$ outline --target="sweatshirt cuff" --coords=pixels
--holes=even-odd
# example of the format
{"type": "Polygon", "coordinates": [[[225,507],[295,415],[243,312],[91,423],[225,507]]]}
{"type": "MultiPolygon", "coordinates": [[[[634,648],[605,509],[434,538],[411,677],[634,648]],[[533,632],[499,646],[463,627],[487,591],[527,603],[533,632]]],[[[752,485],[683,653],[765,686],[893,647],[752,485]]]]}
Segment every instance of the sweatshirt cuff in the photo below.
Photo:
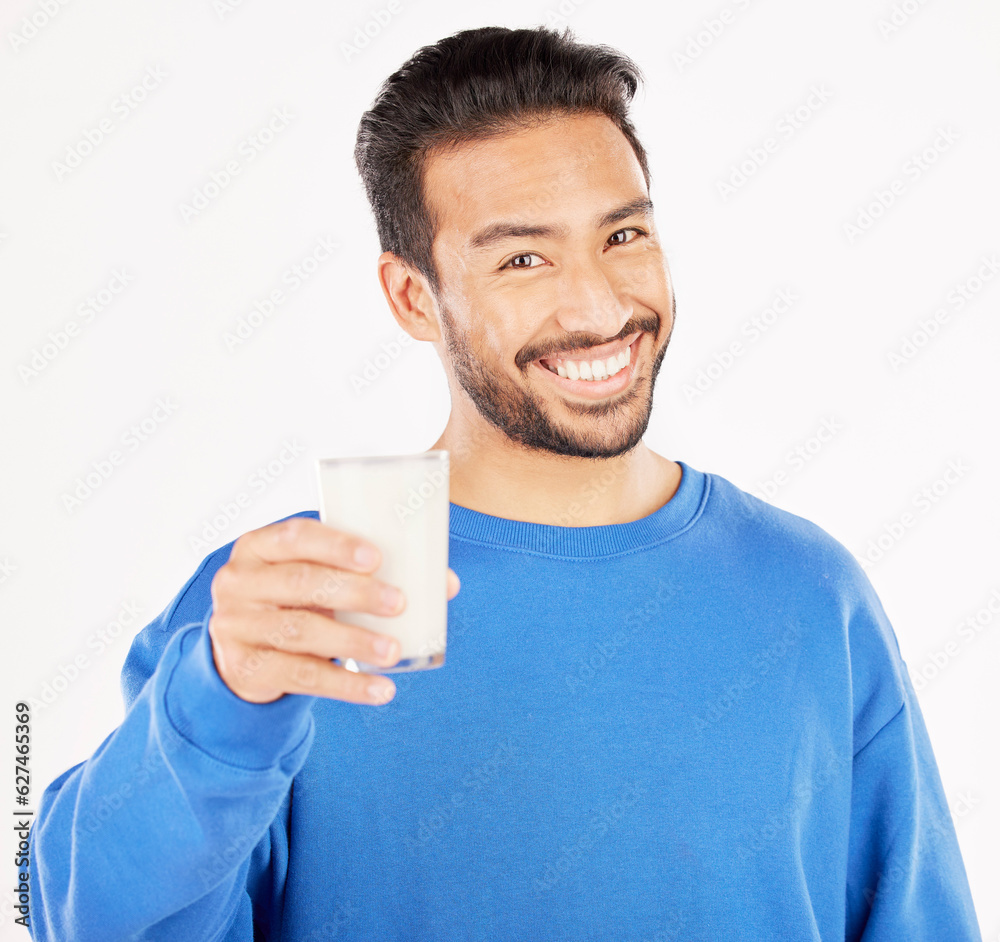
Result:
{"type": "Polygon", "coordinates": [[[218,761],[245,769],[260,770],[272,768],[301,746],[315,729],[311,708],[316,696],[285,694],[271,703],[253,703],[238,696],[224,683],[215,666],[210,635],[206,626],[211,609],[202,623],[180,629],[179,656],[167,680],[163,704],[170,723],[178,734],[218,761]]]}

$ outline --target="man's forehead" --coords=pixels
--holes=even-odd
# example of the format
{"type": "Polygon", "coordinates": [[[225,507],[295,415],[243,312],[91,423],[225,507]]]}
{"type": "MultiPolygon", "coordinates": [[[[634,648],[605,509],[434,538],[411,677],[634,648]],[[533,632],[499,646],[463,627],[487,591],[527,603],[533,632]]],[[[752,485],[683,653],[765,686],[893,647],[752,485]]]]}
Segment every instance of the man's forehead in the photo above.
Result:
{"type": "Polygon", "coordinates": [[[485,222],[522,223],[529,231],[532,226],[550,224],[561,198],[593,189],[595,196],[608,189],[615,191],[599,198],[611,208],[622,204],[621,193],[634,196],[637,188],[629,185],[629,177],[638,184],[638,192],[645,193],[644,177],[630,145],[616,126],[604,116],[575,117],[429,153],[424,174],[425,197],[436,218],[438,233],[449,232],[473,249],[495,240],[480,231],[485,222]]]}

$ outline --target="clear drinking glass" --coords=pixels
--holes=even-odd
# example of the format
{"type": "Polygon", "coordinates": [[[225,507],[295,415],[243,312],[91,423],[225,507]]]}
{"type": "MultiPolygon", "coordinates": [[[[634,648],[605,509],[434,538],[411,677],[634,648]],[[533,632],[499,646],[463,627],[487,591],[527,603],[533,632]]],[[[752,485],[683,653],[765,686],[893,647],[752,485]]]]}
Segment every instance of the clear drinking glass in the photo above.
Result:
{"type": "Polygon", "coordinates": [[[397,638],[401,646],[401,660],[391,667],[368,664],[348,657],[341,662],[348,670],[378,673],[389,673],[437,668],[444,663],[446,643],[449,524],[449,451],[431,450],[420,454],[359,457],[324,458],[317,461],[320,496],[320,518],[323,523],[371,542],[381,551],[382,562],[372,575],[403,590],[407,602],[403,612],[392,617],[353,611],[337,611],[335,617],[340,622],[357,625],[397,638]]]}

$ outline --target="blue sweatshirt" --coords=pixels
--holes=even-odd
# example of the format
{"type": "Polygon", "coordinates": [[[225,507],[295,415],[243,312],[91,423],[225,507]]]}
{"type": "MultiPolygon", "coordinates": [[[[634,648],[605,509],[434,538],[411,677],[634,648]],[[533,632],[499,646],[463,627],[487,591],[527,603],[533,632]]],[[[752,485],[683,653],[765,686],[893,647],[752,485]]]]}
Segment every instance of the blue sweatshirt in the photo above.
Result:
{"type": "Polygon", "coordinates": [[[265,705],[246,702],[228,690],[214,667],[207,627],[212,577],[231,552],[232,543],[210,554],[167,608],[135,637],[121,675],[127,715],[90,758],[60,775],[44,792],[31,833],[31,934],[36,940],[226,942],[604,940],[627,942],[762,940],[898,942],[981,942],[964,865],[925,724],[892,628],[866,575],[847,549],[817,525],[749,495],[723,478],[683,463],[679,490],[660,510],[630,523],[566,528],[501,518],[451,504],[449,562],[463,585],[449,605],[446,663],[438,669],[394,675],[397,696],[383,707],[291,694],[265,705]]]}

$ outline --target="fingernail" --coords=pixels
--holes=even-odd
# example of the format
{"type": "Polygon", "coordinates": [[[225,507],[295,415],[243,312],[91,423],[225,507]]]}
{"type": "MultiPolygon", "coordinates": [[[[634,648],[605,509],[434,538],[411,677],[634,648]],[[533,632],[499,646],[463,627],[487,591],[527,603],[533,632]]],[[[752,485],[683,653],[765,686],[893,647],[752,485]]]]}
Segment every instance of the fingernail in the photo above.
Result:
{"type": "Polygon", "coordinates": [[[395,639],[389,637],[381,636],[374,640],[373,646],[377,653],[383,656],[387,656],[395,643],[395,639]]]}
{"type": "Polygon", "coordinates": [[[387,684],[380,682],[373,682],[368,687],[368,691],[369,695],[378,700],[385,700],[389,697],[392,688],[387,684]]]}
{"type": "Polygon", "coordinates": [[[388,611],[394,611],[398,609],[402,602],[402,594],[396,587],[390,586],[384,586],[381,593],[381,597],[383,604],[388,611]]]}
{"type": "Polygon", "coordinates": [[[374,565],[377,561],[378,555],[375,549],[369,546],[363,545],[356,548],[354,555],[354,559],[356,564],[367,567],[374,565]]]}

